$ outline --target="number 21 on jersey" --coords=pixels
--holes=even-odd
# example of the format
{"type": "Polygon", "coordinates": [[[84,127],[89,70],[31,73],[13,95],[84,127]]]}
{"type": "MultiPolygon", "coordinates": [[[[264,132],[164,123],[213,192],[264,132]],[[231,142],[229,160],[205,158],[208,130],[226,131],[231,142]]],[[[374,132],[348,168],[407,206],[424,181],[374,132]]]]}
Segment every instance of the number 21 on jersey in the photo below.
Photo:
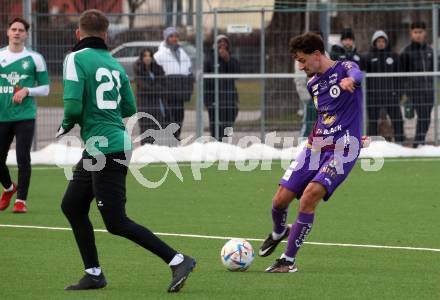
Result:
{"type": "Polygon", "coordinates": [[[119,92],[120,88],[121,88],[120,73],[119,71],[113,70],[111,71],[106,68],[100,67],[96,72],[95,78],[97,82],[101,82],[96,90],[96,95],[97,105],[99,109],[116,109],[118,105],[121,100],[121,96],[119,92]],[[117,99],[104,99],[104,93],[112,91],[115,85],[113,78],[115,79],[116,83],[117,95],[117,99]],[[102,82],[105,77],[108,81],[102,82]]]}

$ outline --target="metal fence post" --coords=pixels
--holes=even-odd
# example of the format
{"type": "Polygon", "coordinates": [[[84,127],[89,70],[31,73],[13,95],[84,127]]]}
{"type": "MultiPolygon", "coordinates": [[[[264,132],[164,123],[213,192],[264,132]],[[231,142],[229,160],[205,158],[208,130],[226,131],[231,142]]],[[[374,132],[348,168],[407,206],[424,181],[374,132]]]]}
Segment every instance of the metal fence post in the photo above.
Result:
{"type": "MultiPolygon", "coordinates": [[[[219,80],[216,76],[214,86],[214,94],[215,100],[214,98],[215,118],[215,137],[218,141],[220,136],[219,131],[219,80]]],[[[214,38],[213,36],[214,42],[214,72],[217,76],[219,72],[218,48],[217,39],[218,38],[216,38],[218,34],[218,12],[216,7],[214,10],[214,38]]],[[[209,120],[210,123],[213,120],[209,120]]]]}
{"type": "MultiPolygon", "coordinates": [[[[32,13],[32,5],[31,0],[23,0],[23,13],[24,19],[28,21],[31,26],[30,31],[31,31],[25,43],[25,44],[27,48],[32,48],[36,46],[33,43],[33,37],[36,32],[34,26],[35,24],[32,13]]],[[[37,139],[38,141],[37,132],[37,118],[35,118],[35,122],[34,135],[32,145],[32,151],[36,151],[38,146],[37,139]]]]}
{"type": "MultiPolygon", "coordinates": [[[[31,0],[23,0],[23,15],[26,21],[27,20],[31,25],[32,23],[32,7],[31,0]]],[[[32,45],[32,34],[29,34],[29,35],[26,41],[26,46],[28,46],[28,47],[32,45]]],[[[30,30],[33,31],[33,29],[31,26],[30,30]]]]}
{"type": "Polygon", "coordinates": [[[203,19],[203,0],[197,0],[196,7],[196,54],[197,52],[196,61],[196,91],[197,89],[196,104],[197,108],[196,113],[196,134],[199,139],[203,134],[203,99],[204,95],[203,76],[203,19]]]}
{"type": "Polygon", "coordinates": [[[328,47],[328,39],[330,31],[330,25],[329,6],[329,2],[326,0],[321,0],[319,4],[320,9],[319,14],[320,29],[321,29],[323,36],[324,44],[326,50],[328,47]]]}
{"type": "MultiPolygon", "coordinates": [[[[433,57],[434,67],[433,69],[436,73],[438,70],[438,48],[439,44],[438,39],[439,33],[438,28],[439,24],[438,11],[438,5],[433,3],[432,14],[432,25],[433,31],[432,29],[433,39],[433,47],[434,59],[433,57]]],[[[434,76],[434,116],[434,144],[437,145],[439,144],[439,125],[438,96],[439,98],[438,76],[434,76]]]]}
{"type": "Polygon", "coordinates": [[[361,82],[362,88],[363,108],[363,135],[366,135],[367,133],[367,91],[366,78],[367,74],[365,73],[364,72],[362,79],[362,84],[361,82]]]}
{"type": "MultiPolygon", "coordinates": [[[[260,41],[260,73],[263,74],[265,73],[265,17],[265,12],[264,7],[261,11],[261,18],[260,41]]],[[[261,141],[265,141],[265,103],[266,83],[266,79],[262,78],[264,79],[261,79],[261,104],[260,133],[260,137],[261,141]]]]}

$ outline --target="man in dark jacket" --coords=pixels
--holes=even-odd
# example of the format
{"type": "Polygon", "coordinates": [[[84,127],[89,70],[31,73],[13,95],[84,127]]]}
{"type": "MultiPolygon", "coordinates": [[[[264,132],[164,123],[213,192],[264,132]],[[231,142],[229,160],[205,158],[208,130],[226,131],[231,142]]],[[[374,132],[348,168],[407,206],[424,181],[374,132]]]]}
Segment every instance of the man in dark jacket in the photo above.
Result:
{"type": "MultiPolygon", "coordinates": [[[[403,128],[403,121],[400,107],[399,78],[395,77],[386,77],[382,78],[367,78],[367,101],[368,123],[368,135],[373,136],[378,135],[378,121],[380,113],[382,109],[389,115],[393,125],[395,142],[402,143],[405,138],[403,128]]],[[[370,50],[363,60],[363,69],[368,73],[387,73],[398,72],[399,58],[397,54],[391,51],[388,36],[384,31],[378,30],[373,35],[371,41],[372,45],[370,50]]]]}
{"type": "Polygon", "coordinates": [[[360,57],[357,52],[354,42],[355,42],[355,36],[351,28],[344,28],[341,34],[341,45],[333,45],[331,49],[330,56],[331,60],[349,60],[354,62],[359,65],[360,63],[360,57]]]}
{"type": "MultiPolygon", "coordinates": [[[[218,98],[219,108],[218,107],[219,113],[218,136],[216,136],[215,111],[215,79],[207,79],[205,82],[205,90],[204,101],[209,113],[209,124],[211,136],[212,136],[221,141],[222,137],[225,136],[224,128],[232,127],[236,119],[238,112],[238,95],[234,78],[229,78],[227,79],[218,79],[218,88],[219,94],[218,98]]],[[[238,60],[231,56],[231,44],[229,38],[223,34],[216,37],[218,50],[218,73],[239,73],[240,69],[238,60]]],[[[212,50],[205,60],[204,72],[209,73],[215,73],[214,60],[214,50],[212,50]]]]}
{"type": "MultiPolygon", "coordinates": [[[[412,103],[417,115],[416,135],[415,135],[413,147],[425,144],[425,137],[430,125],[431,112],[434,102],[434,95],[433,78],[429,76],[423,77],[410,77],[404,79],[405,87],[405,92],[407,96],[412,103]]],[[[403,51],[400,56],[401,67],[403,72],[429,72],[433,71],[433,49],[426,43],[426,26],[424,22],[415,22],[411,24],[410,33],[411,42],[403,51]]]]}

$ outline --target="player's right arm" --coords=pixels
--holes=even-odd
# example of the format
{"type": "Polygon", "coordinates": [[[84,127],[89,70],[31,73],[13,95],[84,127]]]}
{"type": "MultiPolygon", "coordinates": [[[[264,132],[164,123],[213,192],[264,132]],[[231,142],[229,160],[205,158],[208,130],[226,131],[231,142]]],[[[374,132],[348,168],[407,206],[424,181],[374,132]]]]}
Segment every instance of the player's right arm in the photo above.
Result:
{"type": "Polygon", "coordinates": [[[345,90],[350,91],[348,92],[353,93],[357,86],[359,86],[361,83],[363,75],[358,66],[356,63],[348,61],[344,61],[342,64],[346,72],[347,77],[343,78],[340,82],[339,84],[342,89],[345,90]]]}
{"type": "Polygon", "coordinates": [[[64,92],[63,96],[64,104],[64,117],[62,123],[56,136],[57,137],[68,132],[73,128],[75,124],[80,122],[83,108],[82,98],[85,82],[85,75],[81,65],[77,62],[76,51],[67,56],[64,62],[63,75],[64,92]]]}

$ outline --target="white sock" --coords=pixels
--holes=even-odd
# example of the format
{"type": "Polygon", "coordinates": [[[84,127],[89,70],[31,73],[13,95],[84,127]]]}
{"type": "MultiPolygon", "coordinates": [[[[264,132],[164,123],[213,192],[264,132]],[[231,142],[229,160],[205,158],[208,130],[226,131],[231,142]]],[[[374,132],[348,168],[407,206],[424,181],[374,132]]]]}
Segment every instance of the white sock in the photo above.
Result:
{"type": "Polygon", "coordinates": [[[19,202],[26,203],[26,201],[25,200],[17,199],[16,199],[15,203],[19,202]]]}
{"type": "Polygon", "coordinates": [[[184,258],[182,254],[179,253],[175,255],[169,264],[169,266],[174,266],[180,264],[182,261],[183,263],[184,258]]]}
{"type": "Polygon", "coordinates": [[[277,240],[281,239],[284,235],[287,229],[287,226],[284,231],[282,233],[278,234],[279,233],[272,232],[272,238],[275,240],[277,240]]]}
{"type": "Polygon", "coordinates": [[[286,256],[284,253],[283,253],[280,258],[283,259],[283,257],[286,261],[293,262],[294,262],[295,258],[286,256]]]}
{"type": "Polygon", "coordinates": [[[99,267],[91,267],[93,268],[86,269],[85,272],[91,275],[95,276],[99,276],[101,273],[101,268],[99,267]]]}
{"type": "Polygon", "coordinates": [[[13,191],[14,187],[14,186],[12,183],[11,185],[8,189],[4,189],[5,192],[9,192],[13,191]]]}

